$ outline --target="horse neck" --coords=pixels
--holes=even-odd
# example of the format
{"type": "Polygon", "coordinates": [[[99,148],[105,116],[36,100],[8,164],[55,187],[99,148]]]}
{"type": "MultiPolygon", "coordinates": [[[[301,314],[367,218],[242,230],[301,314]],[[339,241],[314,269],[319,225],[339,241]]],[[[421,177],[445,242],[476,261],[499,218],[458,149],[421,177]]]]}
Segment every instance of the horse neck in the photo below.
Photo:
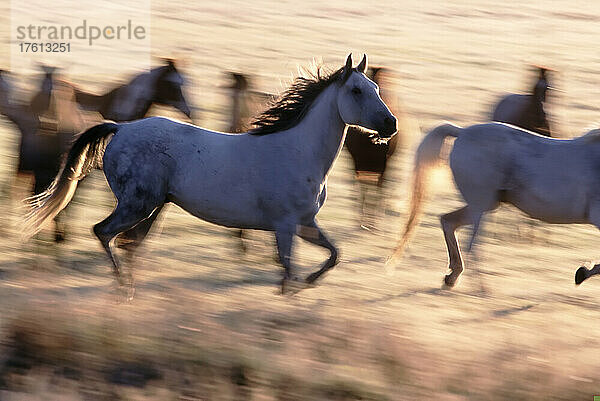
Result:
{"type": "Polygon", "coordinates": [[[346,131],[346,125],[341,118],[337,104],[337,85],[332,84],[320,94],[311,106],[307,114],[296,127],[300,132],[298,137],[302,144],[302,148],[309,152],[306,156],[316,159],[322,170],[324,178],[327,175],[333,163],[337,157],[341,149],[346,131]]]}
{"type": "Polygon", "coordinates": [[[126,119],[131,120],[141,119],[145,117],[154,102],[152,99],[141,99],[140,102],[141,106],[136,113],[131,116],[126,119]]]}
{"type": "Polygon", "coordinates": [[[110,92],[104,95],[103,103],[99,111],[105,118],[117,121],[126,121],[144,118],[154,102],[152,95],[143,94],[137,93],[129,87],[140,87],[138,80],[143,79],[149,80],[145,85],[154,85],[156,78],[151,73],[138,76],[128,83],[120,87],[116,88],[110,92]],[[122,106],[120,110],[115,110],[116,106],[125,104],[134,105],[133,107],[130,106],[125,109],[130,110],[129,114],[121,115],[115,115],[115,113],[122,112],[122,106]]]}
{"type": "Polygon", "coordinates": [[[96,111],[100,112],[101,109],[106,102],[106,99],[110,92],[105,94],[99,95],[94,94],[75,89],[75,96],[77,103],[81,105],[83,109],[90,111],[96,111]]]}

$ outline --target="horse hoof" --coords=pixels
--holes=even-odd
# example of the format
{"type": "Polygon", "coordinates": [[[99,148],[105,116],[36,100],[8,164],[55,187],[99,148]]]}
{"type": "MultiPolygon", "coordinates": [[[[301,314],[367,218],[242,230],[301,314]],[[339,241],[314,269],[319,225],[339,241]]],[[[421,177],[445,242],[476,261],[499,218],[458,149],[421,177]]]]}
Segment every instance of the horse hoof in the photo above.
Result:
{"type": "Polygon", "coordinates": [[[282,282],[281,289],[281,294],[284,295],[293,295],[305,288],[304,284],[299,280],[295,278],[292,279],[284,278],[282,282]]]}
{"type": "Polygon", "coordinates": [[[135,288],[124,285],[119,285],[114,288],[112,292],[116,298],[116,304],[126,304],[132,302],[134,297],[135,292],[135,288]]]}
{"type": "Polygon", "coordinates": [[[586,267],[582,266],[576,271],[575,278],[575,283],[576,285],[580,285],[588,276],[588,270],[586,267]]]}
{"type": "Polygon", "coordinates": [[[314,286],[316,281],[323,278],[333,267],[339,263],[339,261],[336,261],[334,265],[324,270],[320,270],[312,273],[308,276],[305,278],[304,282],[309,285],[314,286]]]}
{"type": "Polygon", "coordinates": [[[305,282],[308,284],[314,284],[314,283],[319,277],[321,275],[315,272],[306,277],[305,282]]]}
{"type": "Polygon", "coordinates": [[[54,233],[56,234],[55,235],[54,240],[56,243],[60,243],[65,241],[66,237],[64,232],[58,231],[54,233]]]}
{"type": "Polygon", "coordinates": [[[449,289],[453,288],[456,282],[456,280],[451,276],[453,275],[449,274],[444,277],[444,284],[447,289],[449,289]]]}

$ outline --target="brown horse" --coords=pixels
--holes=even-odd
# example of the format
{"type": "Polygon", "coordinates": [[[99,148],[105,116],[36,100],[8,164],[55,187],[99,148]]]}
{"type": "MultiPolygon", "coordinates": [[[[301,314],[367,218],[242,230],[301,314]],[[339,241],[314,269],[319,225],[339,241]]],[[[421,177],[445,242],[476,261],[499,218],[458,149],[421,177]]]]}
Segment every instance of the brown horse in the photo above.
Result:
{"type": "MultiPolygon", "coordinates": [[[[42,66],[44,74],[38,91],[28,104],[20,104],[12,102],[13,92],[12,87],[6,79],[4,72],[0,73],[0,112],[16,125],[20,132],[20,142],[18,158],[17,177],[23,179],[26,175],[34,174],[33,194],[37,195],[49,187],[60,168],[61,156],[69,147],[76,133],[83,128],[75,107],[72,101],[73,95],[67,86],[56,82],[54,78],[55,68],[42,66]]],[[[59,223],[59,216],[56,217],[55,241],[64,241],[65,233],[63,225],[59,223]]]]}
{"type": "MultiPolygon", "coordinates": [[[[389,158],[395,153],[401,135],[400,131],[387,142],[378,141],[363,132],[359,127],[350,126],[347,132],[345,144],[354,162],[355,177],[359,185],[359,203],[362,228],[369,230],[374,229],[378,210],[381,206],[382,198],[382,190],[386,170],[389,158]]],[[[381,96],[395,115],[399,116],[395,109],[396,104],[391,100],[384,82],[384,76],[387,70],[381,67],[369,67],[367,74],[369,78],[379,85],[381,96]]]]}
{"type": "Polygon", "coordinates": [[[52,80],[53,68],[44,66],[44,76],[40,84],[39,90],[32,98],[29,103],[23,104],[14,102],[14,91],[8,80],[6,71],[0,71],[0,113],[9,119],[19,130],[21,135],[20,137],[17,173],[22,174],[33,173],[36,159],[35,154],[35,137],[39,124],[39,117],[41,113],[47,109],[50,103],[50,99],[52,87],[52,80]]]}
{"type": "Polygon", "coordinates": [[[544,67],[538,67],[538,76],[530,94],[511,94],[506,96],[501,99],[494,109],[492,116],[492,121],[502,122],[514,125],[539,134],[550,137],[552,136],[549,123],[546,115],[544,107],[546,100],[546,93],[551,87],[548,80],[548,69],[544,67]]]}

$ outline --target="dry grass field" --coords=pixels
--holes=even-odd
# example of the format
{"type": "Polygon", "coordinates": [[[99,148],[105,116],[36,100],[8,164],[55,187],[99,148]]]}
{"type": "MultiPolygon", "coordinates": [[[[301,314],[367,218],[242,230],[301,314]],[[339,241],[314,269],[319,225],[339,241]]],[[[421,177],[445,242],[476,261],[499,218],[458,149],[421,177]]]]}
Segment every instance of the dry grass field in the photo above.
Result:
{"type": "MultiPolygon", "coordinates": [[[[357,191],[347,153],[343,152],[330,177],[328,201],[318,220],[340,248],[342,262],[316,286],[289,297],[277,293],[282,270],[275,261],[272,234],[250,232],[247,255],[240,252],[231,231],[198,220],[172,205],[132,263],[137,283],[136,297],[131,303],[121,303],[105,254],[91,233],[91,226],[109,214],[114,202],[100,171],[95,171],[81,186],[68,212],[70,238],[62,245],[50,243],[50,231],[27,243],[19,242],[19,211],[8,196],[16,159],[17,131],[5,120],[0,120],[0,205],[0,400],[591,400],[600,393],[600,280],[593,278],[576,288],[573,281],[576,267],[599,256],[600,232],[589,226],[530,225],[520,212],[505,206],[485,219],[480,240],[456,289],[441,290],[447,259],[439,217],[462,203],[446,168],[437,172],[423,218],[401,263],[392,272],[383,267],[406,217],[410,169],[418,135],[414,134],[394,161],[379,233],[360,230],[356,202],[357,191]]],[[[530,64],[544,64],[559,71],[555,85],[565,91],[551,95],[549,111],[556,130],[566,137],[579,135],[600,117],[600,58],[597,29],[600,11],[592,2],[565,1],[500,4],[491,0],[366,2],[360,1],[277,1],[171,2],[155,0],[152,4],[152,55],[177,56],[189,81],[188,94],[201,126],[221,130],[228,125],[224,70],[236,70],[254,74],[258,90],[280,92],[299,67],[319,58],[337,68],[349,52],[369,54],[372,63],[387,66],[397,73],[394,88],[404,107],[424,132],[445,120],[464,125],[486,121],[492,103],[504,93],[524,91],[533,79],[530,64]]],[[[126,54],[122,60],[82,59],[63,73],[81,86],[100,91],[131,74],[134,63],[126,54]]],[[[327,256],[323,251],[298,240],[293,258],[299,274],[305,275],[327,256]]],[[[8,4],[0,5],[2,33],[9,35],[8,4]]],[[[23,87],[34,86],[32,71],[16,72],[23,87]]],[[[8,38],[0,52],[8,60],[8,38]]],[[[167,110],[156,109],[153,113],[179,116],[167,110]]]]}

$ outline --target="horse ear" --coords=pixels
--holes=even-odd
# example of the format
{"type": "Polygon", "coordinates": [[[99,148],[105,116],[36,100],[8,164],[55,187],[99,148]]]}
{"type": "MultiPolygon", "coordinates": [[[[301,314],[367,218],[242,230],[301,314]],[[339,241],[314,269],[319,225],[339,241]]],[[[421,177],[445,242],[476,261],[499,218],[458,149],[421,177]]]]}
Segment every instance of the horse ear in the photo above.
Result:
{"type": "Polygon", "coordinates": [[[163,59],[167,66],[173,69],[175,69],[175,60],[171,58],[163,58],[163,59]]]}
{"type": "Polygon", "coordinates": [[[343,66],[343,71],[342,75],[341,82],[345,82],[351,73],[352,71],[352,54],[350,53],[347,57],[347,58],[344,68],[343,66]]]}
{"type": "Polygon", "coordinates": [[[362,73],[365,73],[366,69],[367,71],[367,66],[368,62],[366,53],[365,55],[364,53],[363,58],[357,67],[357,70],[362,73]]]}

